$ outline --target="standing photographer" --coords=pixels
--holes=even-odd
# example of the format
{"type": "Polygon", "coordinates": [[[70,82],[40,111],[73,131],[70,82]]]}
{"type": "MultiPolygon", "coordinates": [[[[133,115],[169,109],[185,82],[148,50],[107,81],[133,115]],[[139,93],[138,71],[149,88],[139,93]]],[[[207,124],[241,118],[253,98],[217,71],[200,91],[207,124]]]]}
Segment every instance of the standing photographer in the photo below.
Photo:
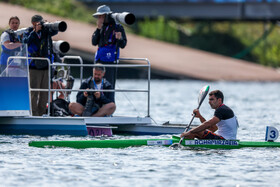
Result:
{"type": "MultiPolygon", "coordinates": [[[[111,15],[111,11],[109,7],[105,5],[97,7],[97,12],[92,16],[97,18],[97,27],[96,31],[92,34],[92,45],[98,45],[98,49],[95,56],[95,63],[110,64],[116,64],[119,57],[119,48],[123,48],[127,45],[127,40],[124,28],[121,24],[117,24],[111,15]]],[[[115,86],[116,76],[116,68],[112,67],[113,68],[107,68],[107,71],[105,77],[112,85],[114,90],[115,86]]]]}
{"type": "MultiPolygon", "coordinates": [[[[28,28],[28,32],[24,33],[23,39],[23,43],[28,43],[28,50],[29,56],[34,57],[39,57],[48,58],[52,63],[53,57],[53,52],[52,39],[51,37],[57,34],[58,30],[48,28],[43,25],[43,17],[39,15],[34,15],[31,20],[33,27],[28,28]]],[[[31,60],[30,67],[29,65],[30,71],[30,87],[38,89],[48,89],[48,62],[45,60],[31,60]]],[[[46,104],[48,100],[48,92],[42,91],[39,92],[34,90],[31,94],[32,114],[35,116],[41,116],[46,113],[46,104]]]]}
{"type": "Polygon", "coordinates": [[[1,42],[2,51],[0,61],[0,76],[5,69],[7,65],[7,59],[11,56],[16,56],[15,53],[20,46],[22,45],[19,40],[17,34],[13,31],[15,31],[19,28],[20,22],[19,18],[16,16],[14,16],[9,19],[9,29],[5,30],[1,35],[1,39],[0,44],[1,42]]]}

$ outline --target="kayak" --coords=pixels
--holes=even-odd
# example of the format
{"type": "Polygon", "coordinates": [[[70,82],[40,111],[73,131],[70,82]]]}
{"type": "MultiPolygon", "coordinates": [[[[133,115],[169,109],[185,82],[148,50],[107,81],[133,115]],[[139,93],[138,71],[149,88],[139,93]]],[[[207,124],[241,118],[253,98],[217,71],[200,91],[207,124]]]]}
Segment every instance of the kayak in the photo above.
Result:
{"type": "MultiPolygon", "coordinates": [[[[33,141],[29,142],[29,146],[43,148],[66,147],[81,149],[88,148],[125,148],[129,147],[150,146],[169,146],[180,141],[180,137],[174,136],[169,139],[118,139],[112,140],[114,139],[108,140],[78,140],[68,141],[70,140],[64,141],[33,141]]],[[[212,140],[206,139],[208,140],[184,140],[181,144],[186,147],[208,148],[209,149],[237,149],[247,147],[280,147],[280,142],[262,142],[250,141],[228,140],[212,140]]]]}

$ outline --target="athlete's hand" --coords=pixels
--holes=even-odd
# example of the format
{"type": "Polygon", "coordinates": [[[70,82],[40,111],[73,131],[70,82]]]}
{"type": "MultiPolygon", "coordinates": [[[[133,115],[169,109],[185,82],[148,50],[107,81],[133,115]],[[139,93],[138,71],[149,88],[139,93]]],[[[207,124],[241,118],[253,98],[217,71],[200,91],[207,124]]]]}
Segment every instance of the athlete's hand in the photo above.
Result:
{"type": "Polygon", "coordinates": [[[186,132],[185,132],[180,135],[181,138],[186,137],[187,139],[190,135],[190,131],[186,132]]]}
{"type": "Polygon", "coordinates": [[[199,109],[195,109],[193,110],[193,114],[196,118],[200,118],[201,116],[200,111],[199,113],[199,109]]]}

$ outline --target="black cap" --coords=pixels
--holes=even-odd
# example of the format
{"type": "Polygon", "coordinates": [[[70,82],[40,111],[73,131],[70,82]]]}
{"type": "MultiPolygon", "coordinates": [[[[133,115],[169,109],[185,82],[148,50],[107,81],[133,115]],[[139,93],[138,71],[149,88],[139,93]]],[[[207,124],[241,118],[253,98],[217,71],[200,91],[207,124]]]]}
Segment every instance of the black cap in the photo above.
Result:
{"type": "Polygon", "coordinates": [[[35,15],[31,18],[31,22],[38,22],[43,21],[43,17],[40,15],[35,15]]]}

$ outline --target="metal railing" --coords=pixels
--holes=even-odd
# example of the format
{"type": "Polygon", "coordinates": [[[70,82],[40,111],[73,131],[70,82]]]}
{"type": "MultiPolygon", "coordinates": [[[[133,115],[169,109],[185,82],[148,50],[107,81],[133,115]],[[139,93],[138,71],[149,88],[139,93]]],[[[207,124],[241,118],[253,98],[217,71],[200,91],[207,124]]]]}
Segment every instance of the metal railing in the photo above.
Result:
{"type": "MultiPolygon", "coordinates": [[[[63,67],[80,67],[80,84],[82,83],[83,77],[83,68],[86,67],[92,67],[92,68],[97,66],[102,67],[128,68],[141,68],[145,67],[148,69],[148,73],[147,77],[148,83],[147,89],[124,89],[98,90],[101,92],[142,92],[147,93],[147,115],[149,118],[150,114],[150,92],[151,68],[149,60],[146,58],[121,58],[118,60],[131,61],[143,61],[147,63],[145,64],[83,64],[83,59],[79,56],[66,56],[62,57],[63,61],[68,60],[79,60],[80,64],[55,63],[51,64],[49,59],[47,58],[31,57],[24,57],[12,56],[8,58],[8,61],[12,59],[19,59],[36,60],[45,60],[49,63],[49,68],[58,66],[63,67]]],[[[29,88],[30,92],[35,91],[47,91],[48,93],[48,111],[47,116],[50,116],[50,104],[51,92],[59,91],[63,91],[67,92],[72,91],[77,92],[81,91],[94,92],[94,90],[78,89],[52,89],[50,83],[52,78],[51,75],[51,71],[48,71],[48,79],[49,77],[48,85],[48,89],[42,89],[30,88],[30,78],[28,78],[28,80],[29,88]]],[[[29,94],[30,105],[31,106],[31,103],[30,96],[29,94]]],[[[32,106],[31,108],[30,106],[30,108],[32,114],[32,106]]],[[[29,69],[28,71],[27,69],[28,73],[29,75],[29,69]]]]}

